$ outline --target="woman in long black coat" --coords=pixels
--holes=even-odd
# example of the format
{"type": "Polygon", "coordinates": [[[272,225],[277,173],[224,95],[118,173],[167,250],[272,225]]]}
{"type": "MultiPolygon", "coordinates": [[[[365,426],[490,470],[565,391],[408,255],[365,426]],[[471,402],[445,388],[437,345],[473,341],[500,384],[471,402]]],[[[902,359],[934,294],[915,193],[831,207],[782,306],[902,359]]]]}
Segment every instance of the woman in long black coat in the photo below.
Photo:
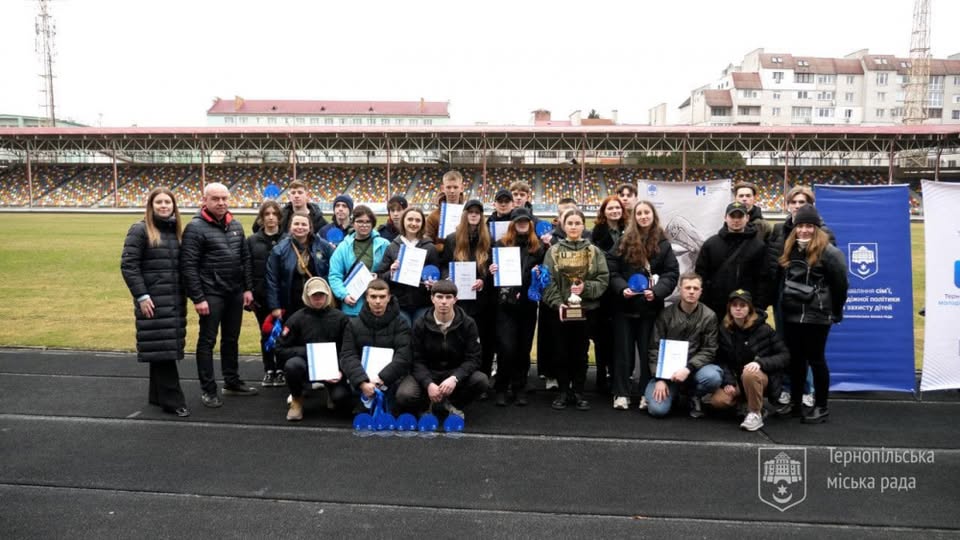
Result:
{"type": "Polygon", "coordinates": [[[156,188],[148,195],[144,219],[131,226],[126,237],[121,258],[121,272],[134,301],[138,361],[150,363],[149,388],[149,402],[160,407],[166,412],[182,417],[190,416],[179,381],[177,363],[184,355],[186,328],[186,296],[180,280],[179,264],[181,229],[180,216],[174,195],[168,188],[156,188]]]}

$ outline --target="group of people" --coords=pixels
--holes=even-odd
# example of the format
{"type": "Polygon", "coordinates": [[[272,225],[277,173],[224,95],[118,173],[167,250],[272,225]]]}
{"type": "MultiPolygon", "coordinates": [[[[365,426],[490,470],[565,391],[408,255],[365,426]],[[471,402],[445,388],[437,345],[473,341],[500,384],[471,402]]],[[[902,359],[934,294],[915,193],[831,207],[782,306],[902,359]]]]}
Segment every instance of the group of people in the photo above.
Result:
{"type": "Polygon", "coordinates": [[[595,343],[597,393],[610,396],[613,409],[628,410],[633,399],[652,416],[663,417],[680,408],[699,418],[711,409],[739,411],[743,429],[758,430],[769,410],[816,424],[828,419],[829,372],[824,353],[830,326],[841,321],[847,288],[845,260],[815,208],[813,191],[800,185],[786,194],[790,216],[775,227],[764,219],[751,184],[737,184],[718,233],[705,240],[694,267],[683,274],[653,202],[638,199],[635,185],[623,184],[600,204],[592,231],[575,199],[561,199],[556,218],[545,227],[531,210],[532,187],[521,181],[495,193],[493,213],[485,217],[483,202],[467,198],[459,171],[444,174],[436,208],[428,213],[396,195],[387,202],[388,222],[378,228],[375,212],[342,194],[335,199],[331,223],[309,199],[307,186],[296,180],[287,187],[288,204],[264,201],[249,238],[228,208],[229,190],[220,183],[206,185],[200,210],[183,228],[173,192],[161,187],[149,193],[144,219],[129,228],[120,265],[135,304],[138,359],[150,364],[150,402],[175,415],[189,416],[176,367],[185,347],[187,298],[200,317],[196,357],[203,406],[222,407],[222,395],[255,396],[258,388],[239,379],[238,340],[244,309],[254,312],[260,325],[264,374],[261,387],[286,386],[289,391],[287,420],[302,420],[305,395],[322,388],[326,406],[349,414],[381,392],[394,412],[456,414],[477,399],[492,397],[497,406],[527,406],[531,351],[537,335],[537,369],[546,389],[556,391],[551,408],[589,410],[586,388],[589,343],[595,343]],[[414,285],[395,282],[404,247],[425,250],[425,263],[442,271],[414,285]],[[308,350],[312,344],[335,344],[339,375],[311,381],[308,350]],[[492,252],[497,247],[519,248],[522,284],[497,288],[499,267],[492,252]],[[686,342],[687,364],[671,373],[662,369],[663,343],[686,342]],[[389,349],[393,357],[378,373],[367,373],[363,359],[368,348],[389,349]],[[453,232],[441,235],[444,205],[462,205],[461,219],[453,232]],[[471,283],[454,283],[450,263],[473,263],[476,279],[471,283]],[[373,276],[363,294],[351,293],[348,283],[361,264],[373,276]],[[223,381],[222,393],[214,376],[213,349],[219,332],[223,381]],[[814,404],[803,402],[808,368],[812,371],[814,404]],[[773,306],[777,330],[766,323],[767,308],[773,306]],[[473,291],[469,299],[457,297],[464,286],[473,291]],[[668,305],[666,301],[677,290],[680,299],[668,305]]]}

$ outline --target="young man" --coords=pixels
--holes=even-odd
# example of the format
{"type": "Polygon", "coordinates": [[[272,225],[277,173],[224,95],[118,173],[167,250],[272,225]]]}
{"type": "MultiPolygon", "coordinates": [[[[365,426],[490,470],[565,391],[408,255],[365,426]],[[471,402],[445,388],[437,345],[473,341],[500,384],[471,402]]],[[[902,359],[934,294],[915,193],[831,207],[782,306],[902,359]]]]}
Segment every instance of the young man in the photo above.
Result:
{"type": "Polygon", "coordinates": [[[712,393],[719,388],[722,381],[722,371],[714,362],[718,346],[718,318],[710,308],[699,302],[702,290],[702,278],[698,275],[689,271],[680,277],[680,301],[664,309],[657,318],[649,351],[650,374],[656,374],[661,339],[688,341],[688,363],[668,377],[652,378],[644,391],[650,416],[663,417],[668,415],[681,385],[685,386],[690,395],[690,417],[697,418],[703,417],[701,396],[712,393]]]}
{"type": "Polygon", "coordinates": [[[365,295],[365,302],[358,317],[352,318],[344,339],[340,357],[341,371],[345,374],[356,393],[361,393],[368,398],[373,398],[376,387],[394,391],[398,382],[409,373],[411,356],[410,347],[410,328],[401,316],[398,301],[391,295],[388,283],[381,279],[375,279],[369,283],[365,295]],[[393,349],[392,361],[376,375],[371,376],[367,374],[362,365],[363,351],[365,347],[373,347],[393,349]]]}
{"type": "Polygon", "coordinates": [[[181,247],[181,272],[187,294],[193,302],[199,316],[199,329],[196,351],[198,374],[202,390],[201,401],[207,407],[215,408],[223,406],[214,374],[213,351],[219,331],[221,335],[220,349],[225,395],[256,395],[257,389],[244,383],[239,377],[238,364],[238,345],[244,307],[253,306],[253,280],[249,254],[242,226],[228,209],[229,189],[221,183],[212,183],[205,186],[201,208],[184,229],[181,247]]]}
{"type": "Polygon", "coordinates": [[[349,195],[341,194],[334,199],[333,213],[334,213],[333,221],[319,230],[319,236],[324,239],[330,241],[336,246],[339,242],[332,242],[328,237],[329,231],[335,228],[340,230],[343,234],[344,238],[353,231],[351,224],[351,214],[354,208],[354,201],[349,195]]]}
{"type": "MultiPolygon", "coordinates": [[[[277,346],[277,354],[284,368],[286,382],[290,392],[289,407],[286,417],[288,421],[302,421],[304,391],[312,385],[309,379],[307,345],[313,343],[335,343],[338,355],[342,355],[344,338],[350,324],[349,318],[340,311],[332,307],[333,296],[327,281],[319,277],[312,277],[304,284],[303,297],[305,307],[288,318],[277,346]]],[[[330,399],[338,410],[349,411],[352,400],[350,389],[341,371],[339,378],[322,381],[330,399]]]]}
{"type": "Polygon", "coordinates": [[[734,187],[734,199],[744,205],[749,222],[756,228],[759,237],[765,244],[773,228],[773,224],[768,222],[763,218],[762,211],[759,207],[755,205],[756,199],[756,185],[748,182],[739,182],[734,187]]]}
{"type": "Polygon", "coordinates": [[[505,189],[501,189],[495,194],[494,209],[487,222],[509,222],[512,218],[511,212],[515,206],[514,198],[511,191],[505,189]]]}
{"type": "Polygon", "coordinates": [[[766,246],[754,224],[748,222],[748,213],[745,205],[739,202],[733,202],[727,206],[723,225],[717,234],[707,239],[702,246],[695,265],[695,272],[703,277],[703,302],[721,317],[725,313],[728,296],[732,291],[739,289],[754,291],[756,300],[754,304],[761,312],[769,305],[768,296],[767,261],[766,246]]]}
{"type": "Polygon", "coordinates": [[[398,408],[407,411],[422,412],[426,407],[445,409],[448,413],[463,417],[463,408],[488,390],[489,384],[487,376],[479,370],[481,349],[477,324],[457,306],[457,286],[449,280],[441,280],[434,284],[431,290],[431,299],[434,307],[414,323],[411,339],[413,361],[412,374],[401,381],[396,397],[398,408]]]}
{"type": "Polygon", "coordinates": [[[636,203],[638,196],[637,189],[635,185],[628,183],[623,183],[616,187],[616,193],[623,209],[624,215],[631,215],[630,211],[636,203]]]}
{"type": "Polygon", "coordinates": [[[394,195],[388,200],[387,207],[389,218],[387,222],[376,230],[381,237],[389,241],[393,241],[396,237],[400,235],[402,214],[408,207],[408,202],[405,197],[398,195],[394,195]]]}
{"type": "MultiPolygon", "coordinates": [[[[302,181],[296,180],[289,184],[287,190],[287,194],[289,201],[282,209],[280,223],[280,231],[286,233],[289,229],[290,221],[295,212],[308,212],[312,222],[314,231],[318,231],[327,224],[320,208],[317,204],[310,202],[306,184],[302,181]]],[[[253,226],[253,233],[259,232],[261,225],[255,222],[253,226]]]]}
{"type": "Polygon", "coordinates": [[[521,181],[516,181],[510,185],[509,189],[513,197],[515,207],[520,208],[525,208],[531,212],[531,216],[533,211],[532,202],[532,197],[533,191],[531,187],[527,182],[521,181]]]}
{"type": "Polygon", "coordinates": [[[443,254],[445,238],[439,236],[440,217],[441,211],[440,207],[442,203],[447,202],[454,204],[464,204],[466,200],[464,192],[464,180],[461,174],[455,170],[451,170],[444,174],[441,184],[441,192],[437,197],[436,201],[437,207],[431,212],[427,218],[424,230],[424,235],[432,239],[439,254],[443,254]]]}

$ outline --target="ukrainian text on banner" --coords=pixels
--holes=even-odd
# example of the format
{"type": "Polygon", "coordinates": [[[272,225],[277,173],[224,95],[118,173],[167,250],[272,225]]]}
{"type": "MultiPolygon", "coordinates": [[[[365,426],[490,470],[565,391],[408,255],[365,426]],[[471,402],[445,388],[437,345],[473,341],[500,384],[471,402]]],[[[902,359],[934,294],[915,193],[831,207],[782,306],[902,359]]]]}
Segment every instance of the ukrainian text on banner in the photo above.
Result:
{"type": "MultiPolygon", "coordinates": [[[[706,239],[717,233],[724,223],[724,214],[726,207],[732,200],[730,179],[701,182],[669,182],[642,180],[638,182],[638,200],[647,200],[653,203],[657,211],[660,222],[678,260],[681,274],[693,270],[702,245],[706,239]]],[[[674,301],[676,297],[672,295],[667,301],[674,301]]]]}
{"type": "Polygon", "coordinates": [[[915,387],[911,246],[909,212],[909,191],[906,185],[889,186],[816,186],[817,207],[826,225],[834,231],[838,247],[845,255],[848,268],[849,291],[842,322],[831,329],[826,352],[831,378],[831,389],[842,391],[886,390],[912,392],[915,387]]]}
{"type": "Polygon", "coordinates": [[[924,222],[926,283],[925,288],[925,327],[921,391],[956,388],[960,388],[960,301],[960,199],[960,184],[946,184],[942,182],[923,181],[922,188],[924,199],[924,222]]]}

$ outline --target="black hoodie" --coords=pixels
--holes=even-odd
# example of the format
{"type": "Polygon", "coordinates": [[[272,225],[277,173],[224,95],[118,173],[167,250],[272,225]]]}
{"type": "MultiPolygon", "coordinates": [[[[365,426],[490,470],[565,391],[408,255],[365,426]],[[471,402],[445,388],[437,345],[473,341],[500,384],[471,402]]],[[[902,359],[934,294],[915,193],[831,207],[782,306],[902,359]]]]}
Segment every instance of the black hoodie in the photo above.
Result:
{"type": "Polygon", "coordinates": [[[352,386],[359,391],[360,384],[370,381],[362,365],[363,348],[367,346],[393,349],[393,360],[378,375],[386,386],[392,386],[410,372],[410,329],[405,320],[401,317],[397,300],[395,296],[391,299],[383,316],[378,317],[373,314],[368,303],[364,303],[358,317],[352,318],[348,329],[344,334],[343,345],[340,356],[340,367],[352,386]]]}

